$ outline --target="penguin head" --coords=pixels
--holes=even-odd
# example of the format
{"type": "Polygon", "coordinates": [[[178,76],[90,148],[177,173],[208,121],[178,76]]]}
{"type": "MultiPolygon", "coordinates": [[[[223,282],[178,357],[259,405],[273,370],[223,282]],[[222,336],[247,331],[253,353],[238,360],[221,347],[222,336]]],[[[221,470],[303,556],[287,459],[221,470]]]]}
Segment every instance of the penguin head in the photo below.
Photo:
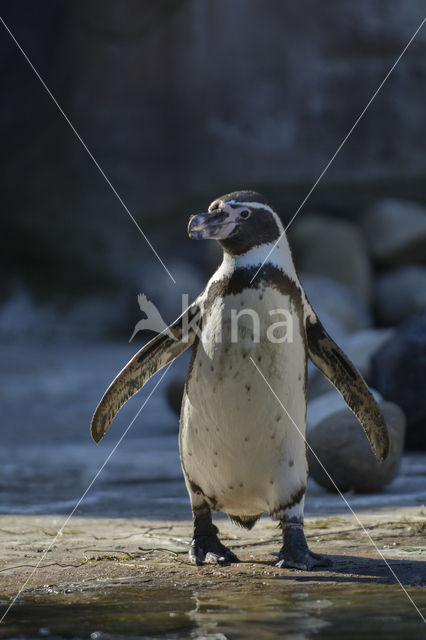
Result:
{"type": "Polygon", "coordinates": [[[207,212],[194,215],[189,219],[188,232],[189,236],[194,239],[215,239],[221,244],[225,252],[235,255],[241,255],[260,245],[274,243],[283,232],[283,227],[279,217],[273,210],[262,195],[253,191],[236,191],[218,198],[211,203],[207,212]]]}

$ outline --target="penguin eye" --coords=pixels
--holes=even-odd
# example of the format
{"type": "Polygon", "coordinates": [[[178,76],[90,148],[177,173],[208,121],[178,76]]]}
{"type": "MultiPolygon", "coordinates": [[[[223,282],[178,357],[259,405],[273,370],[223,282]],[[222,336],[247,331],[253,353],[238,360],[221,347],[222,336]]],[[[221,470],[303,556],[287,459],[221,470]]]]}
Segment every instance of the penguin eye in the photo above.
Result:
{"type": "Polygon", "coordinates": [[[247,209],[240,212],[240,218],[244,219],[248,219],[250,217],[251,213],[251,211],[247,209]]]}

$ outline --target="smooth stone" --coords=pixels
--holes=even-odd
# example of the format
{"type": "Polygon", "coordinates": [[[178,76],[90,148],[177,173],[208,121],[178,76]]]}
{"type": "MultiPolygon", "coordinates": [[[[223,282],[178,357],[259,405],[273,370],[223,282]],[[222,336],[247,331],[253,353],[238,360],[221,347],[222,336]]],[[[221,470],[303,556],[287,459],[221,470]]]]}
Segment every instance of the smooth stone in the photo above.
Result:
{"type": "Polygon", "coordinates": [[[382,393],[385,398],[394,402],[401,406],[407,418],[407,434],[406,443],[408,448],[418,449],[426,449],[426,310],[424,312],[406,321],[397,328],[393,338],[385,343],[374,355],[372,359],[372,384],[382,393]]]}
{"type": "Polygon", "coordinates": [[[368,381],[371,375],[371,360],[373,355],[379,347],[391,338],[395,331],[390,328],[368,328],[343,337],[339,344],[339,346],[349,358],[359,371],[364,378],[368,381]]]}
{"type": "MultiPolygon", "coordinates": [[[[388,456],[382,464],[377,461],[371,449],[361,425],[349,409],[344,409],[328,416],[316,425],[308,434],[308,440],[309,444],[341,492],[353,490],[360,493],[365,493],[379,491],[393,480],[398,473],[404,444],[405,428],[405,419],[404,414],[400,407],[390,402],[381,402],[380,407],[389,432],[390,447],[388,456]]],[[[310,476],[316,480],[320,485],[331,491],[337,491],[335,486],[308,446],[308,462],[310,476]]]]}
{"type": "Polygon", "coordinates": [[[325,328],[332,338],[337,341],[342,337],[348,334],[371,326],[371,315],[367,305],[358,294],[345,285],[325,276],[318,276],[300,273],[300,279],[311,304],[325,328]]]}
{"type": "MultiPolygon", "coordinates": [[[[388,328],[380,329],[373,328],[361,330],[352,334],[342,336],[338,341],[338,345],[349,358],[356,367],[367,382],[370,382],[371,374],[371,359],[376,350],[393,335],[393,329],[388,328]]],[[[308,362],[308,394],[310,398],[315,398],[334,389],[332,385],[313,363],[308,362]]]]}
{"type": "MultiPolygon", "coordinates": [[[[332,390],[320,396],[308,401],[307,408],[307,423],[306,427],[308,432],[312,431],[317,425],[330,416],[338,412],[348,409],[344,399],[336,389],[332,386],[332,390]]],[[[377,403],[383,402],[383,398],[379,392],[372,388],[370,390],[377,403]]]]}
{"type": "Polygon", "coordinates": [[[426,306],[426,266],[422,265],[407,265],[382,274],[377,277],[375,291],[375,304],[376,316],[379,322],[385,325],[395,325],[422,311],[426,306]]]}
{"type": "Polygon", "coordinates": [[[364,213],[361,222],[367,242],[374,258],[377,262],[390,265],[406,264],[426,260],[426,208],[418,203],[399,199],[382,199],[373,203],[364,213]]]}
{"type": "Polygon", "coordinates": [[[304,273],[329,277],[351,288],[365,301],[370,301],[372,292],[372,272],[369,255],[362,232],[356,224],[344,219],[318,213],[308,213],[297,219],[290,229],[290,243],[294,251],[297,268],[304,273]]]}

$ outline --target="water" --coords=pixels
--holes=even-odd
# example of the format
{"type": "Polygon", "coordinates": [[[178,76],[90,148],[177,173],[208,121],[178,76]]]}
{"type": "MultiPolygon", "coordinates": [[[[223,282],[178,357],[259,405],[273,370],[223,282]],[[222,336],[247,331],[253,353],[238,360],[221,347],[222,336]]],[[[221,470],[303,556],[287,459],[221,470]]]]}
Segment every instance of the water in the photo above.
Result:
{"type": "MultiPolygon", "coordinates": [[[[42,596],[27,600],[15,606],[0,629],[0,638],[24,637],[29,638],[90,638],[94,640],[127,638],[232,639],[265,639],[288,638],[292,640],[324,639],[367,640],[419,639],[426,636],[426,627],[398,587],[370,584],[367,591],[364,585],[321,585],[309,586],[303,583],[287,585],[285,579],[279,578],[265,582],[255,582],[249,585],[177,589],[150,589],[143,585],[121,585],[119,589],[58,595],[54,597],[42,596]]],[[[412,589],[418,605],[426,606],[426,592],[419,589],[412,589]]]]}

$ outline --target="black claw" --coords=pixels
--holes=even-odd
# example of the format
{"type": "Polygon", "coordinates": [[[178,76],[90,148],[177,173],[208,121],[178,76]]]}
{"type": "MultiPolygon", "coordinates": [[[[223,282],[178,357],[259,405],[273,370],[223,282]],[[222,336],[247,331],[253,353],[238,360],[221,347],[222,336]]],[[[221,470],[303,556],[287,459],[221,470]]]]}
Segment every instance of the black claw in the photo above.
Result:
{"type": "Polygon", "coordinates": [[[292,568],[309,571],[316,567],[322,567],[329,566],[332,564],[329,558],[310,552],[308,548],[307,552],[302,556],[292,556],[287,553],[280,552],[279,560],[276,564],[277,567],[284,568],[292,568]]]}

